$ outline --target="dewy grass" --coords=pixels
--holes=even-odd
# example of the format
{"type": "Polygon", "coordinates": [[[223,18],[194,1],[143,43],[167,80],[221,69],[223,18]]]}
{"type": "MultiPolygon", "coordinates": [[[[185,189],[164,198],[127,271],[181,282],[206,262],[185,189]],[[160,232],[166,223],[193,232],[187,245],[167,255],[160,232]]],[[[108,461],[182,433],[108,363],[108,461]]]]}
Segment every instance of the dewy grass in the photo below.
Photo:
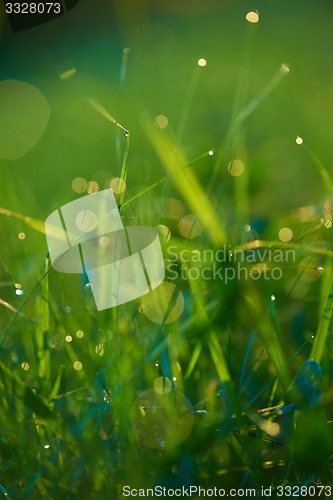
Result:
{"type": "MultiPolygon", "coordinates": [[[[283,193],[294,178],[277,175],[270,163],[263,165],[261,139],[239,127],[249,115],[255,120],[258,105],[283,79],[282,72],[246,107],[246,87],[240,93],[231,118],[234,125],[227,139],[229,153],[242,154],[247,176],[228,180],[237,183],[229,192],[215,171],[208,151],[196,156],[219,139],[211,132],[201,141],[202,129],[185,149],[171,139],[168,131],[155,128],[150,114],[143,118],[144,136],[136,124],[131,132],[131,154],[128,136],[121,172],[117,161],[115,175],[127,183],[126,194],[118,197],[118,208],[136,224],[157,222],[167,227],[172,239],[162,242],[166,268],[169,245],[177,245],[192,255],[226,246],[232,251],[289,249],[295,251],[294,265],[284,268],[281,280],[266,285],[259,275],[257,281],[235,280],[227,284],[201,279],[167,281],[170,287],[162,321],[154,323],[154,313],[161,304],[162,288],[119,308],[98,312],[83,278],[54,274],[48,256],[44,259],[44,224],[38,220],[41,208],[28,204],[24,210],[7,199],[3,188],[1,225],[8,238],[2,244],[1,308],[0,415],[0,488],[2,496],[16,500],[96,498],[100,499],[121,498],[125,484],[137,489],[158,485],[176,489],[188,484],[209,488],[255,488],[258,497],[263,489],[289,487],[298,495],[302,486],[318,496],[321,486],[328,495],[332,479],[332,443],[331,351],[332,283],[331,262],[333,255],[329,225],[319,224],[319,212],[329,222],[332,213],[329,169],[317,165],[326,183],[327,193],[323,198],[321,185],[314,178],[302,179],[302,190],[310,185],[311,204],[295,192],[295,201],[283,193]],[[134,183],[135,167],[129,168],[131,157],[142,155],[136,138],[140,137],[153,172],[149,183],[143,174],[134,183]],[[320,363],[329,389],[324,391],[319,376],[292,380],[309,357],[320,363]],[[187,235],[181,235],[178,225],[187,214],[196,215],[187,235]],[[167,204],[159,206],[160,188],[170,180],[167,204]],[[294,236],[287,243],[278,239],[279,229],[288,226],[294,236]],[[302,402],[296,404],[289,387],[301,387],[302,402]],[[142,209],[137,201],[155,194],[154,203],[142,209]],[[276,205],[269,209],[275,198],[266,186],[271,182],[278,192],[276,205]],[[22,297],[15,294],[16,283],[25,291],[22,297]],[[26,236],[24,243],[15,236],[24,229],[26,236]],[[193,234],[194,223],[200,224],[201,234],[193,234]],[[38,269],[42,279],[34,282],[38,269]],[[34,214],[34,219],[19,214],[34,214]],[[263,215],[259,208],[266,203],[263,215]],[[174,321],[166,322],[172,313],[174,321]]],[[[194,79],[180,124],[190,108],[194,121],[199,108],[191,95],[201,90],[194,79]]],[[[271,139],[277,135],[273,119],[266,125],[270,150],[274,145],[271,139]]],[[[94,100],[92,106],[112,123],[116,120],[94,100]]],[[[189,279],[192,261],[176,263],[184,265],[189,279]]],[[[124,99],[120,122],[129,113],[124,99]]],[[[243,73],[251,84],[250,63],[243,73]]],[[[126,68],[128,53],[123,58],[123,74],[126,68]]],[[[29,185],[34,195],[38,190],[33,184],[29,185]]],[[[295,145],[295,158],[297,162],[299,148],[295,145]]],[[[288,130],[288,142],[295,143],[288,130]]],[[[128,130],[118,126],[121,135],[128,130]]]]}

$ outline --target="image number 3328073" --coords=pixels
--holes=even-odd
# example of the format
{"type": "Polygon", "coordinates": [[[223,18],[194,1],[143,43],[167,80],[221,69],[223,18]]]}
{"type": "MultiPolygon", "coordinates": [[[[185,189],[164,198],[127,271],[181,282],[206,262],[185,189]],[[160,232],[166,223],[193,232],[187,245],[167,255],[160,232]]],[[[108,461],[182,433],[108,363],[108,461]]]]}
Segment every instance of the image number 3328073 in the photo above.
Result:
{"type": "Polygon", "coordinates": [[[72,9],[78,4],[80,0],[69,0],[47,1],[45,0],[13,1],[4,0],[5,10],[7,15],[13,32],[17,32],[35,27],[53,20],[56,19],[72,9]]]}

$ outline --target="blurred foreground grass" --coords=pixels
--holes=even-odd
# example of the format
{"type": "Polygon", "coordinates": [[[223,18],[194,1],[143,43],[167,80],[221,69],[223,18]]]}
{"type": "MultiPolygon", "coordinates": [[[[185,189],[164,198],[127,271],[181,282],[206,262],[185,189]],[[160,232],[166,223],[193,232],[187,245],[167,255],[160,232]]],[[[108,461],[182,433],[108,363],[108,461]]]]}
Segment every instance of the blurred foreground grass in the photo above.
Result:
{"type": "MultiPolygon", "coordinates": [[[[44,50],[54,56],[51,64],[46,56],[35,63],[35,73],[15,50],[25,35],[4,36],[19,64],[14,70],[6,59],[1,77],[26,81],[40,89],[50,105],[50,120],[40,141],[25,155],[15,160],[1,160],[1,239],[0,483],[11,499],[40,498],[117,498],[125,484],[139,489],[160,485],[172,488],[193,485],[204,487],[242,488],[293,485],[331,485],[333,447],[332,424],[332,224],[331,141],[332,59],[325,11],[315,13],[322,26],[313,26],[317,39],[306,30],[314,13],[309,2],[297,2],[288,11],[262,5],[259,24],[247,23],[248,2],[217,7],[213,1],[186,24],[182,12],[156,12],[150,5],[151,22],[163,24],[136,28],[134,15],[124,21],[121,5],[116,3],[119,20],[123,19],[118,38],[102,35],[82,48],[73,41],[69,60],[65,61],[65,49],[54,48],[56,33],[63,25],[52,26],[44,50]],[[84,276],[57,274],[48,259],[43,222],[52,211],[74,199],[113,184],[125,224],[158,227],[165,259],[166,279],[153,293],[114,309],[98,312],[84,276]],[[228,253],[254,252],[255,261],[242,263],[248,273],[253,267],[261,270],[248,279],[208,279],[215,267],[237,269],[237,261],[203,258],[226,248],[228,253]],[[282,270],[281,279],[265,279],[263,272],[273,252],[294,250],[294,259],[273,264],[282,270]],[[128,137],[105,117],[108,112],[131,132],[128,137]],[[282,33],[276,26],[283,22],[299,31],[282,33]],[[58,78],[72,67],[77,69],[67,79],[58,78]],[[208,66],[197,66],[197,59],[206,57],[208,66]],[[132,39],[131,53],[120,51],[132,39]],[[138,50],[139,33],[147,43],[138,50]],[[199,23],[204,31],[195,42],[199,23]],[[107,54],[111,45],[112,62],[107,54]]],[[[38,46],[46,32],[38,29],[28,40],[38,46]]],[[[64,40],[68,43],[81,24],[73,21],[73,32],[64,40]]]]}

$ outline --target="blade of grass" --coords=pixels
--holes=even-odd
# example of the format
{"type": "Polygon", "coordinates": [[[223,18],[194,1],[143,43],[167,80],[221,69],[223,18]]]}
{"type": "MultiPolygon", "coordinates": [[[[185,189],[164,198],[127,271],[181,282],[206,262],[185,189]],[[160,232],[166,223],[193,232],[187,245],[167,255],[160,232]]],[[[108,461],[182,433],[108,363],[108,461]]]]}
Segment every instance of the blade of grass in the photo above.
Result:
{"type": "MultiPolygon", "coordinates": [[[[22,215],[6,209],[0,207],[0,214],[6,215],[12,218],[18,219],[18,220],[22,221],[30,227],[44,234],[46,233],[45,226],[45,222],[37,220],[27,216],[22,215]]],[[[64,236],[62,231],[55,227],[53,229],[50,225],[50,232],[52,231],[53,236],[64,240],[64,236]]]]}
{"type": "MultiPolygon", "coordinates": [[[[119,92],[117,106],[117,116],[121,122],[122,119],[122,110],[124,90],[126,73],[129,58],[130,50],[129,48],[124,48],[122,54],[122,60],[120,69],[119,84],[119,92]]],[[[117,127],[115,136],[116,144],[116,153],[117,165],[120,165],[120,131],[117,127]]]]}
{"type": "MultiPolygon", "coordinates": [[[[50,354],[50,350],[44,335],[39,332],[36,332],[37,352],[37,357],[39,364],[39,376],[44,384],[47,384],[50,372],[51,363],[50,354]]],[[[46,274],[45,278],[42,283],[41,306],[41,330],[47,335],[49,331],[50,323],[49,294],[49,289],[48,274],[46,274]]],[[[48,271],[49,261],[49,257],[47,254],[44,264],[44,272],[48,271]]]]}
{"type": "MultiPolygon", "coordinates": [[[[182,140],[183,135],[191,106],[194,96],[196,90],[199,82],[200,74],[202,69],[198,64],[193,73],[185,99],[183,107],[181,113],[178,127],[176,135],[175,146],[176,150],[180,147],[182,140]]],[[[171,178],[164,184],[163,188],[160,201],[160,209],[155,219],[155,225],[159,223],[166,201],[171,184],[171,178]]]]}
{"type": "Polygon", "coordinates": [[[218,244],[225,243],[227,239],[227,233],[221,221],[218,217],[203,189],[199,183],[195,175],[190,169],[186,170],[180,170],[181,165],[186,162],[185,155],[175,148],[174,144],[167,135],[153,126],[153,120],[146,115],[142,116],[142,125],[145,133],[166,171],[171,174],[175,174],[178,170],[178,174],[173,177],[176,186],[191,210],[198,218],[203,227],[205,228],[212,242],[218,244]]]}
{"type": "MultiPolygon", "coordinates": [[[[65,255],[73,246],[77,244],[86,233],[90,231],[103,220],[108,217],[115,213],[117,209],[113,209],[102,218],[95,223],[91,226],[85,231],[74,241],[68,247],[44,273],[25,297],[9,322],[5,330],[1,339],[0,345],[0,349],[11,327],[17,316],[20,312],[31,296],[41,283],[44,278],[50,271],[55,263],[65,255]]],[[[126,201],[119,205],[118,209],[129,204],[133,201],[137,199],[158,186],[164,182],[170,177],[194,164],[201,159],[206,158],[209,154],[209,150],[193,160],[186,164],[180,167],[176,170],[166,175],[142,191],[132,197],[126,201]]]]}
{"type": "MultiPolygon", "coordinates": [[[[266,390],[279,378],[276,376],[268,382],[263,389],[259,391],[259,393],[250,400],[242,409],[243,412],[246,411],[249,406],[251,406],[266,390]]],[[[297,356],[300,352],[307,344],[310,340],[312,338],[314,338],[314,335],[310,335],[306,341],[304,342],[300,348],[294,355],[287,364],[287,368],[297,356]]]]}
{"type": "Polygon", "coordinates": [[[129,148],[130,140],[130,135],[129,131],[126,132],[127,136],[127,140],[126,147],[123,160],[121,172],[121,176],[120,177],[124,184],[124,188],[120,193],[118,199],[118,204],[121,206],[123,203],[124,195],[126,187],[127,173],[127,165],[129,148]]]}
{"type": "Polygon", "coordinates": [[[184,376],[184,382],[190,376],[192,372],[195,367],[198,360],[202,351],[203,346],[201,342],[198,342],[195,347],[192,354],[189,364],[188,364],[186,372],[184,376]]]}
{"type": "Polygon", "coordinates": [[[274,89],[280,84],[284,76],[288,74],[289,70],[286,70],[286,66],[282,65],[264,89],[245,106],[235,117],[231,122],[229,129],[218,153],[211,181],[208,187],[208,192],[210,194],[216,184],[220,168],[227,151],[230,150],[230,147],[235,135],[238,131],[240,126],[255,110],[264,99],[269,96],[274,89]]]}
{"type": "Polygon", "coordinates": [[[333,308],[333,297],[332,293],[333,289],[333,270],[331,270],[331,274],[329,286],[329,290],[323,312],[320,319],[315,338],[312,348],[310,357],[319,363],[321,362],[322,358],[324,352],[329,330],[331,324],[333,308]]]}
{"type": "Polygon", "coordinates": [[[306,144],[302,143],[302,145],[307,151],[310,155],[313,160],[313,161],[319,172],[322,177],[327,189],[327,190],[331,197],[333,197],[333,185],[327,170],[324,165],[318,157],[306,144]]]}
{"type": "Polygon", "coordinates": [[[64,421],[49,409],[42,400],[7,367],[2,363],[0,361],[0,384],[4,390],[11,394],[25,406],[27,407],[38,416],[38,418],[45,422],[54,433],[67,441],[70,447],[76,447],[74,438],[64,421]]]}

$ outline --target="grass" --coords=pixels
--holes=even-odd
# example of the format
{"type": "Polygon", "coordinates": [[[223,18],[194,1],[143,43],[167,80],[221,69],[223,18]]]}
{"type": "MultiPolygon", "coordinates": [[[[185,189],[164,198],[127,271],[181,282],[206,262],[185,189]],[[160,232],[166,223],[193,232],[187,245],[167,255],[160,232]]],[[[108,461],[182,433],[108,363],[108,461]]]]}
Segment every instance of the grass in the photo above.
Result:
{"type": "MultiPolygon", "coordinates": [[[[105,179],[120,178],[127,186],[116,198],[125,225],[158,225],[166,268],[165,282],[148,295],[113,309],[98,312],[84,275],[65,275],[55,272],[47,252],[43,219],[59,206],[85,194],[67,190],[74,177],[88,177],[71,167],[54,186],[55,197],[46,192],[42,204],[20,201],[24,193],[9,162],[0,161],[9,188],[2,187],[1,229],[9,237],[1,243],[0,330],[0,497],[15,499],[122,498],[122,487],[149,488],[159,485],[172,489],[197,485],[206,488],[256,488],[258,498],[262,488],[314,486],[319,496],[320,486],[332,486],[332,322],[332,185],[330,169],[316,144],[295,144],[298,131],[288,129],[274,152],[279,159],[281,144],[292,154],[286,170],[276,172],[259,134],[265,106],[278,118],[282,101],[297,88],[286,84],[294,72],[278,71],[269,83],[270,67],[263,78],[253,78],[261,24],[241,27],[245,40],[243,62],[231,86],[236,89],[227,122],[215,136],[210,119],[197,132],[193,124],[207,101],[206,89],[217,74],[216,87],[222,79],[221,73],[209,74],[209,60],[206,68],[198,68],[183,87],[185,99],[181,110],[169,103],[171,120],[165,130],[154,125],[155,108],[142,106],[139,120],[126,104],[135,66],[135,52],[123,51],[118,88],[119,101],[112,108],[108,92],[85,81],[78,84],[79,70],[62,90],[70,101],[79,91],[83,93],[82,107],[93,107],[94,119],[105,135],[95,145],[68,146],[68,137],[63,141],[64,151],[95,159],[109,158],[111,140],[116,166],[112,172],[104,172],[105,179]],[[241,264],[249,271],[258,266],[262,272],[249,279],[206,279],[217,268],[237,271],[238,260],[203,259],[204,251],[218,252],[225,246],[234,255],[241,251],[256,258],[241,264]],[[276,263],[282,270],[282,278],[265,280],[263,265],[269,266],[268,252],[294,250],[294,261],[276,263]],[[305,206],[297,196],[291,206],[289,185],[298,174],[298,161],[306,171],[302,181],[312,196],[305,206]],[[244,173],[233,176],[228,166],[234,158],[243,161],[244,173]],[[171,246],[177,252],[177,263],[169,262],[171,246]],[[290,228],[293,237],[281,238],[282,228],[290,228]],[[133,162],[141,154],[141,163],[133,162]]],[[[56,139],[50,135],[17,163],[19,169],[38,154],[43,158],[56,139]]],[[[273,120],[266,122],[267,134],[277,135],[273,120]]],[[[304,117],[296,126],[307,129],[310,119],[304,117]]],[[[33,194],[38,192],[37,184],[25,178],[33,194]]],[[[60,130],[60,124],[50,123],[51,131],[60,130]]],[[[207,116],[218,108],[215,101],[207,116]]],[[[144,99],[157,97],[147,92],[144,99]]]]}

